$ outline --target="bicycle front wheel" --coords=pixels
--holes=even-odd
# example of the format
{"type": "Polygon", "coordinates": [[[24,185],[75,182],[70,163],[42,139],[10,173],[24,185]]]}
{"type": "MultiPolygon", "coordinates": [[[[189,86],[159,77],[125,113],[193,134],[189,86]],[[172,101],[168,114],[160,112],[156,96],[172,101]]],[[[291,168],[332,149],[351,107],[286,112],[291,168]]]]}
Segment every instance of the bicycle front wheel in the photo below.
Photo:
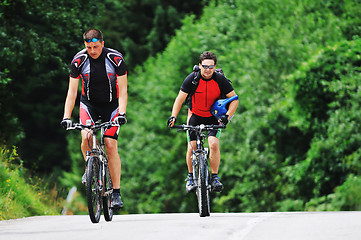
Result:
{"type": "Polygon", "coordinates": [[[100,168],[99,161],[98,157],[92,156],[88,159],[87,164],[87,174],[86,191],[88,207],[88,210],[90,218],[93,223],[98,223],[100,219],[101,211],[101,193],[99,183],[100,182],[99,175],[100,168]]]}
{"type": "Polygon", "coordinates": [[[105,186],[104,190],[105,190],[103,198],[102,196],[103,204],[104,217],[106,221],[112,221],[113,215],[113,210],[111,207],[111,200],[113,187],[112,182],[110,175],[108,166],[105,166],[105,173],[104,182],[105,186]]]}
{"type": "Polygon", "coordinates": [[[208,173],[207,160],[205,154],[201,154],[197,157],[199,157],[198,176],[198,184],[196,194],[197,194],[199,213],[200,217],[203,217],[210,216],[210,199],[208,187],[208,173]]]}

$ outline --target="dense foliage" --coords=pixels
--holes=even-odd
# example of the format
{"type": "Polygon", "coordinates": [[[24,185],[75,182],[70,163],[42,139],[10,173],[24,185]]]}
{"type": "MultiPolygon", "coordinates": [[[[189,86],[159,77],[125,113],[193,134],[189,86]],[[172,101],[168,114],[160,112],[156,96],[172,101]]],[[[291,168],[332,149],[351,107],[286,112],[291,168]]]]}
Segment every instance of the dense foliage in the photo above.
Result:
{"type": "MultiPolygon", "coordinates": [[[[184,134],[168,129],[166,123],[181,83],[197,62],[199,54],[205,50],[214,51],[218,57],[218,67],[222,67],[240,98],[240,105],[232,122],[222,134],[220,175],[226,189],[220,194],[213,195],[212,210],[221,212],[329,210],[359,210],[361,201],[360,154],[360,78],[361,54],[359,34],[361,29],[361,2],[349,0],[335,1],[289,0],[235,0],[213,1],[203,8],[202,15],[192,10],[196,7],[185,0],[181,6],[171,0],[167,6],[157,1],[130,1],[105,1],[105,6],[95,2],[87,2],[87,6],[95,6],[80,19],[70,17],[73,13],[65,10],[71,5],[75,13],[82,4],[58,1],[60,15],[43,10],[48,3],[27,4],[19,0],[10,3],[2,0],[1,9],[14,9],[1,12],[0,18],[5,20],[5,26],[0,26],[0,38],[5,50],[1,54],[0,69],[0,115],[7,125],[1,125],[1,139],[21,138],[22,134],[13,127],[22,127],[25,138],[21,147],[29,161],[48,169],[57,162],[58,166],[72,168],[61,178],[64,186],[80,185],[80,178],[84,167],[81,159],[78,133],[67,133],[69,154],[64,153],[64,133],[57,129],[62,110],[67,85],[68,63],[75,52],[80,48],[79,33],[97,17],[110,47],[122,50],[129,61],[129,83],[128,124],[121,128],[119,143],[123,166],[121,191],[126,205],[124,212],[135,213],[180,212],[196,211],[195,196],[186,194],[184,189],[186,140],[184,134]],[[169,22],[170,34],[179,26],[179,19],[173,19],[175,9],[181,9],[178,15],[182,18],[187,11],[197,13],[184,18],[181,29],[175,31],[175,36],[164,35],[165,21],[169,22]],[[115,21],[110,21],[118,11],[110,10],[126,8],[123,19],[132,19],[123,28],[115,21]],[[25,56],[32,59],[30,64],[16,65],[17,61],[26,62],[25,56]],[[49,136],[56,136],[56,141],[49,142],[49,136]],[[21,27],[30,29],[22,35],[21,27]],[[41,21],[34,27],[29,27],[35,21],[41,21]],[[43,54],[55,56],[52,61],[43,54]],[[44,146],[51,156],[43,153],[44,146]],[[143,14],[136,11],[138,4],[143,14]],[[140,24],[147,18],[144,28],[140,24]],[[123,35],[121,28],[130,35],[123,35]],[[32,116],[37,122],[28,121],[32,116]],[[14,5],[21,10],[17,14],[14,5]],[[22,21],[24,15],[29,23],[22,21]],[[131,15],[133,9],[138,16],[131,15]],[[61,84],[53,86],[60,79],[61,84]],[[59,21],[59,25],[51,25],[59,21]]],[[[184,123],[186,119],[186,107],[184,106],[176,123],[184,123]]]]}
{"type": "Polygon", "coordinates": [[[0,53],[0,70],[2,78],[7,78],[7,81],[1,80],[0,85],[1,100],[0,111],[0,116],[2,120],[0,140],[10,145],[15,144],[20,146],[19,153],[24,159],[25,166],[45,172],[51,170],[55,167],[69,168],[69,161],[63,161],[69,157],[64,148],[66,146],[65,133],[58,125],[62,117],[63,106],[68,82],[68,66],[73,54],[79,50],[82,43],[78,40],[86,26],[90,26],[92,17],[97,14],[96,1],[36,1],[18,0],[14,1],[2,1],[0,12],[1,23],[0,28],[0,41],[2,51],[0,53]],[[74,18],[81,10],[84,5],[94,6],[87,9],[87,11],[82,13],[82,19],[74,18]]]}
{"type": "Polygon", "coordinates": [[[164,48],[174,33],[175,29],[179,27],[186,12],[201,13],[201,2],[183,1],[162,1],[158,0],[144,1],[122,1],[108,0],[104,3],[97,1],[79,1],[75,2],[63,1],[14,0],[16,1],[0,1],[0,45],[2,49],[0,53],[0,117],[2,121],[0,128],[0,143],[20,146],[19,152],[24,159],[24,165],[34,170],[44,172],[58,168],[69,169],[71,162],[65,160],[70,158],[65,150],[66,145],[65,131],[59,127],[68,84],[69,64],[74,55],[83,48],[82,41],[82,32],[91,27],[100,27],[104,34],[107,45],[120,51],[126,56],[130,74],[133,66],[143,62],[147,57],[164,48]]]}
{"type": "MultiPolygon", "coordinates": [[[[184,157],[186,145],[185,135],[166,129],[165,124],[182,81],[191,70],[201,52],[205,50],[213,50],[219,56],[219,65],[232,81],[241,102],[236,117],[222,136],[222,160],[220,173],[226,187],[223,193],[214,196],[213,211],[275,211],[319,209],[326,203],[329,209],[356,209],[360,198],[352,193],[357,192],[359,151],[357,117],[358,66],[358,44],[357,37],[359,26],[357,15],[361,9],[354,1],[341,1],[337,7],[321,1],[250,1],[242,0],[222,3],[205,8],[202,16],[198,21],[192,15],[184,20],[184,24],[162,54],[150,59],[136,71],[136,76],[129,76],[130,101],[129,106],[129,124],[122,129],[120,143],[123,160],[123,189],[128,212],[164,212],[195,211],[194,195],[187,195],[184,190],[184,181],[186,170],[184,157]],[[334,200],[340,198],[344,199],[353,198],[353,205],[334,200]],[[326,84],[323,79],[327,79],[328,84],[320,88],[319,83],[326,84]],[[319,65],[311,65],[312,60],[319,65]],[[347,191],[351,185],[354,190],[347,191]],[[349,122],[350,116],[354,123],[349,122]]],[[[177,123],[185,122],[186,110],[185,106],[177,123]]]]}
{"type": "Polygon", "coordinates": [[[120,51],[125,54],[127,65],[131,70],[138,64],[142,64],[149,56],[153,56],[164,49],[170,40],[176,29],[181,26],[181,21],[187,13],[192,13],[198,15],[202,12],[202,1],[186,1],[170,0],[166,1],[160,0],[131,0],[125,1],[105,0],[100,17],[97,21],[105,35],[106,44],[111,47],[120,51]]]}

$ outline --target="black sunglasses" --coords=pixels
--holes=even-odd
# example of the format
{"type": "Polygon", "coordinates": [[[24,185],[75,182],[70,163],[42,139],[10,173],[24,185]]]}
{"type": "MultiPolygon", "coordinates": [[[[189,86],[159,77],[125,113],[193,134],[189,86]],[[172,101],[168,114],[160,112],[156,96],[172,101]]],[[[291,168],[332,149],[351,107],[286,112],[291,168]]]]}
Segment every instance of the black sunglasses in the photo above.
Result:
{"type": "Polygon", "coordinates": [[[88,39],[84,39],[84,41],[89,43],[92,42],[96,42],[102,39],[94,38],[90,39],[86,38],[88,39]]]}
{"type": "Polygon", "coordinates": [[[216,66],[214,65],[203,65],[201,66],[205,69],[209,69],[207,68],[212,69],[216,66]]]}

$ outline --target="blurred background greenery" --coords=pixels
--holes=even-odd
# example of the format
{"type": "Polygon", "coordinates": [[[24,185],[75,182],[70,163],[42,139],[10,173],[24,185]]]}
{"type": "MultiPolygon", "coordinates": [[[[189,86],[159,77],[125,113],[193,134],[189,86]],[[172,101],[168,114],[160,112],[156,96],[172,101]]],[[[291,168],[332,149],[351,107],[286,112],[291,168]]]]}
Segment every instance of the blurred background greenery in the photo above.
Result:
{"type": "MultiPolygon", "coordinates": [[[[184,134],[168,129],[166,123],[181,83],[197,62],[200,53],[206,50],[214,51],[218,57],[218,64],[232,82],[241,102],[233,121],[222,134],[221,143],[222,156],[220,174],[225,187],[224,192],[212,196],[212,212],[360,210],[361,201],[360,157],[361,153],[360,109],[361,99],[360,83],[361,59],[361,0],[278,0],[170,1],[152,0],[120,1],[78,1],[0,0],[0,119],[0,141],[3,171],[0,187],[0,202],[13,202],[4,198],[17,189],[8,182],[15,173],[24,180],[23,185],[32,185],[33,176],[41,176],[44,194],[53,192],[51,197],[39,197],[53,210],[46,213],[60,212],[67,191],[73,186],[77,186],[79,193],[70,209],[73,214],[86,214],[82,196],[84,190],[80,182],[83,166],[80,153],[80,137],[78,132],[65,132],[60,126],[68,83],[69,66],[74,54],[83,48],[82,33],[90,27],[97,27],[103,31],[106,46],[123,52],[128,68],[129,99],[127,115],[129,123],[120,129],[119,144],[123,167],[121,189],[125,204],[124,213],[197,212],[195,196],[186,194],[184,187],[186,138],[184,134]]],[[[187,110],[184,106],[176,123],[185,123],[187,110]]],[[[27,215],[47,214],[43,212],[33,211],[27,215]]],[[[76,109],[72,120],[77,121],[78,117],[76,109]]]]}

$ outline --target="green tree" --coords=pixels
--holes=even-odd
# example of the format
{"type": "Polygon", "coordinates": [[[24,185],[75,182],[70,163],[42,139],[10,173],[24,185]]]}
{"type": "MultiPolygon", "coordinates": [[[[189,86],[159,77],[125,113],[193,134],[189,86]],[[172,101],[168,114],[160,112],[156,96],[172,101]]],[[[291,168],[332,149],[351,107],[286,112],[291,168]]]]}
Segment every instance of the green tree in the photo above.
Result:
{"type": "MultiPolygon", "coordinates": [[[[221,146],[222,158],[220,174],[226,187],[222,194],[214,196],[213,211],[256,211],[305,210],[308,202],[315,197],[330,193],[331,188],[340,185],[350,171],[342,163],[332,167],[321,163],[329,160],[322,155],[319,159],[311,157],[313,151],[317,153],[314,143],[320,136],[314,133],[318,126],[308,121],[307,114],[296,115],[296,99],[288,92],[295,82],[291,83],[288,76],[298,72],[306,62],[323,49],[350,37],[348,32],[343,30],[349,28],[353,29],[352,24],[348,19],[348,13],[335,14],[335,9],[326,2],[302,1],[280,1],[236,1],[220,3],[216,6],[214,2],[204,9],[202,17],[198,19],[193,15],[185,19],[181,28],[172,39],[162,54],[150,58],[129,77],[130,86],[129,111],[129,124],[121,130],[120,146],[122,146],[121,154],[124,160],[123,191],[131,206],[129,212],[151,212],[196,211],[193,197],[184,193],[184,177],[186,170],[184,161],[185,145],[185,136],[166,129],[165,124],[169,116],[174,99],[184,78],[189,74],[200,53],[205,50],[213,50],[219,56],[219,65],[233,84],[240,99],[240,106],[232,124],[222,134],[221,146]],[[133,178],[141,175],[141,181],[135,182],[133,178]],[[142,192],[141,198],[133,192],[142,192]],[[331,184],[329,189],[325,188],[327,182],[331,184]],[[164,188],[172,191],[165,194],[164,188]],[[310,131],[309,127],[315,127],[314,131],[310,131]]],[[[327,107],[308,108],[312,111],[329,109],[330,101],[322,102],[330,96],[325,92],[321,91],[318,96],[323,101],[314,103],[327,107]]],[[[176,122],[183,124],[186,120],[186,111],[185,106],[176,122]]],[[[322,68],[328,68],[339,61],[336,53],[330,64],[323,63],[322,68]]],[[[311,95],[304,96],[305,100],[319,99],[311,95]]],[[[332,153],[332,144],[328,144],[327,152],[332,153]]],[[[319,79],[318,73],[309,72],[319,79]]],[[[344,6],[348,6],[350,1],[344,1],[344,6]]],[[[308,83],[307,77],[303,82],[308,83]]],[[[322,110],[319,115],[323,116],[322,110]]]]}
{"type": "Polygon", "coordinates": [[[121,51],[124,53],[128,66],[132,69],[137,65],[142,65],[149,56],[155,56],[156,53],[161,52],[165,48],[177,29],[181,26],[182,19],[188,14],[192,14],[201,15],[203,7],[202,1],[181,1],[173,0],[169,1],[155,0],[116,1],[112,0],[106,0],[101,16],[98,20],[98,25],[102,26],[102,30],[106,38],[107,44],[112,47],[121,51]]]}
{"type": "Polygon", "coordinates": [[[359,75],[361,68],[361,56],[360,39],[353,41],[344,41],[332,46],[328,47],[321,51],[300,68],[292,77],[293,94],[295,103],[294,108],[297,113],[297,118],[303,119],[303,123],[302,129],[313,136],[307,156],[303,163],[307,166],[304,172],[301,182],[312,181],[306,185],[311,185],[313,190],[313,196],[316,197],[324,196],[333,193],[336,187],[344,183],[350,173],[356,174],[360,173],[359,155],[361,130],[358,124],[361,115],[358,110],[361,104],[360,97],[360,84],[361,78],[359,75]]]}
{"type": "Polygon", "coordinates": [[[65,132],[59,128],[68,81],[69,65],[73,55],[82,48],[82,34],[88,27],[98,27],[103,30],[107,46],[123,51],[125,46],[125,53],[130,73],[132,66],[145,60],[150,54],[154,54],[165,47],[176,27],[180,27],[180,21],[184,16],[186,11],[201,11],[200,3],[196,3],[172,1],[168,2],[156,1],[106,1],[105,5],[95,1],[80,1],[72,3],[65,1],[36,1],[15,0],[15,1],[1,1],[0,19],[3,24],[0,27],[0,37],[2,49],[0,67],[0,89],[1,99],[0,104],[1,116],[5,123],[1,125],[1,139],[9,145],[16,144],[21,146],[19,151],[24,158],[25,166],[44,171],[50,170],[54,167],[69,168],[70,163],[61,159],[69,159],[68,155],[64,150],[66,145],[65,132]],[[147,37],[151,31],[155,31],[151,37],[147,37]],[[158,33],[161,34],[158,39],[153,39],[158,33]]]}
{"type": "Polygon", "coordinates": [[[0,18],[2,23],[0,27],[0,39],[2,50],[0,54],[0,75],[12,80],[5,84],[3,79],[1,83],[1,95],[1,105],[5,112],[1,111],[1,119],[5,119],[6,129],[3,136],[9,145],[17,143],[10,140],[9,135],[20,137],[24,135],[20,142],[20,152],[24,159],[25,166],[42,171],[47,171],[57,166],[65,168],[69,167],[68,154],[63,150],[66,145],[65,138],[65,133],[59,126],[59,122],[62,116],[62,110],[66,92],[68,71],[68,66],[73,54],[81,48],[81,35],[84,29],[88,28],[97,16],[97,1],[79,1],[75,2],[59,1],[16,0],[7,2],[1,5],[0,18]],[[82,7],[86,5],[91,6],[86,12],[82,7]],[[82,18],[74,18],[81,12],[82,18]],[[9,128],[15,125],[20,125],[15,128],[9,128]],[[24,130],[19,133],[19,128],[24,130]]]}

